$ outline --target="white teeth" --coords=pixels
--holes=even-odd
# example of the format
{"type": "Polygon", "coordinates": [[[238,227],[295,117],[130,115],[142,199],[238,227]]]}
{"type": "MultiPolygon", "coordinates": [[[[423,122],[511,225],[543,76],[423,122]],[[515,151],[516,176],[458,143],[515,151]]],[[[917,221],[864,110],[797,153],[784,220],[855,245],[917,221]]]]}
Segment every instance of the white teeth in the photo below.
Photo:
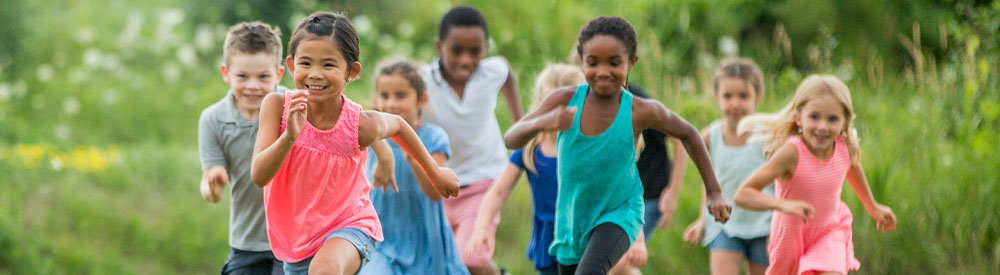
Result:
{"type": "Polygon", "coordinates": [[[309,89],[316,90],[321,90],[325,89],[325,86],[319,86],[307,85],[305,86],[309,89]]]}

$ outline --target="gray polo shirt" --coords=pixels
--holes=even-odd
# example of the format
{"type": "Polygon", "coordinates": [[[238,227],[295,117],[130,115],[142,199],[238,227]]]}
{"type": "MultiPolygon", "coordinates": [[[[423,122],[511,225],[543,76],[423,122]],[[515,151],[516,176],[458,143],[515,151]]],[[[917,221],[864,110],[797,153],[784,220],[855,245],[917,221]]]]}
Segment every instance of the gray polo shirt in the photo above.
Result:
{"type": "MultiPolygon", "coordinates": [[[[203,170],[213,166],[223,166],[227,169],[231,196],[229,244],[232,248],[249,251],[270,251],[267,233],[262,189],[251,182],[250,173],[254,143],[259,125],[240,116],[233,102],[233,94],[230,90],[224,98],[205,109],[200,115],[198,136],[201,165],[203,170]]],[[[277,86],[276,93],[283,93],[287,88],[277,86]]]]}

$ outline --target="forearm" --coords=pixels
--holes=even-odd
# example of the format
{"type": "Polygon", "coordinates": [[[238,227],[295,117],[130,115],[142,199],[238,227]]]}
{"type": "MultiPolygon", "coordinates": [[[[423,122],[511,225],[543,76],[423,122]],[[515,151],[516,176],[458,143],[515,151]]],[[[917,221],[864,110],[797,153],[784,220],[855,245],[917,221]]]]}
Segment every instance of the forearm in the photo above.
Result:
{"type": "Polygon", "coordinates": [[[494,217],[500,213],[501,208],[506,201],[510,194],[510,190],[505,190],[498,184],[496,184],[489,189],[481,204],[474,227],[474,230],[479,231],[486,232],[494,217]]]}
{"type": "Polygon", "coordinates": [[[419,164],[411,157],[407,157],[406,160],[410,167],[419,186],[423,192],[430,200],[435,201],[439,201],[441,198],[440,192],[437,188],[431,181],[427,175],[423,170],[419,168],[419,164]]]}
{"type": "Polygon", "coordinates": [[[517,122],[509,128],[504,138],[505,144],[508,149],[518,149],[522,148],[533,138],[540,132],[537,126],[538,118],[534,118],[517,122]]]}
{"type": "Polygon", "coordinates": [[[386,117],[386,123],[393,124],[390,128],[396,130],[388,134],[394,142],[400,146],[402,150],[408,154],[418,165],[428,177],[428,179],[433,179],[437,172],[436,168],[437,166],[433,159],[421,142],[419,138],[411,127],[402,118],[392,115],[386,117]]]}
{"type": "Polygon", "coordinates": [[[746,184],[737,191],[734,197],[734,202],[739,206],[746,209],[755,211],[774,210],[779,209],[782,200],[774,197],[763,194],[760,189],[750,188],[746,184]]]}
{"type": "Polygon", "coordinates": [[[251,171],[251,179],[257,186],[262,187],[266,186],[273,178],[277,173],[281,166],[287,158],[291,149],[295,143],[285,132],[276,139],[273,143],[253,157],[251,171]]]}
{"type": "Polygon", "coordinates": [[[387,164],[394,165],[394,156],[392,150],[387,141],[383,139],[377,140],[370,146],[377,160],[379,165],[387,164]]]}
{"type": "Polygon", "coordinates": [[[865,176],[860,170],[860,167],[853,167],[849,171],[847,177],[848,182],[855,193],[864,206],[866,210],[871,211],[877,203],[875,200],[872,192],[865,176]]]}
{"type": "Polygon", "coordinates": [[[683,137],[680,137],[688,153],[698,169],[704,184],[706,194],[710,196],[722,193],[721,189],[717,181],[711,162],[711,160],[704,144],[698,133],[693,127],[689,127],[689,129],[683,137]]]}
{"type": "Polygon", "coordinates": [[[506,91],[509,89],[505,89],[504,95],[505,101],[510,111],[512,117],[515,122],[520,120],[523,114],[520,99],[516,90],[516,88],[512,89],[514,90],[506,91]]]}

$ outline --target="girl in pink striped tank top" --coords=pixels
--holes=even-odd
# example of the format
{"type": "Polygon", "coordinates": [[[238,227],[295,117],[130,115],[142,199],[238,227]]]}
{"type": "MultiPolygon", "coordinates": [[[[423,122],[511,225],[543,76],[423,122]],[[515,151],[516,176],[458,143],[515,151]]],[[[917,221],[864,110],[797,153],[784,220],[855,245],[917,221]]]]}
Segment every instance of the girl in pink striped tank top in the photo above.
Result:
{"type": "Polygon", "coordinates": [[[768,161],[745,182],[734,197],[736,205],[753,210],[774,210],[768,249],[770,264],[767,269],[766,274],[845,274],[860,267],[860,262],[854,257],[851,228],[852,216],[846,204],[840,200],[843,183],[846,179],[870,215],[877,221],[877,228],[883,232],[895,229],[896,218],[891,209],[876,202],[873,197],[860,162],[856,131],[851,124],[854,117],[849,91],[845,84],[834,76],[814,75],[806,78],[799,86],[792,102],[776,115],[757,115],[746,118],[740,123],[739,132],[759,130],[765,133],[764,148],[768,161]],[[775,181],[775,197],[764,195],[761,190],[775,181]]]}
{"type": "MultiPolygon", "coordinates": [[[[337,14],[320,12],[309,16],[293,31],[286,62],[298,90],[268,95],[263,101],[251,172],[252,181],[263,188],[269,239],[274,255],[285,264],[285,274],[304,274],[311,270],[324,274],[352,274],[361,269],[376,241],[382,241],[382,228],[369,198],[370,185],[365,176],[368,147],[373,145],[380,159],[393,159],[391,150],[383,140],[390,137],[415,160],[442,197],[455,196],[458,191],[458,178],[450,169],[437,166],[409,124],[396,115],[366,111],[342,94],[344,86],[359,76],[361,67],[358,57],[358,37],[347,18],[337,14]]],[[[393,173],[393,168],[383,169],[375,168],[393,173]]]]}

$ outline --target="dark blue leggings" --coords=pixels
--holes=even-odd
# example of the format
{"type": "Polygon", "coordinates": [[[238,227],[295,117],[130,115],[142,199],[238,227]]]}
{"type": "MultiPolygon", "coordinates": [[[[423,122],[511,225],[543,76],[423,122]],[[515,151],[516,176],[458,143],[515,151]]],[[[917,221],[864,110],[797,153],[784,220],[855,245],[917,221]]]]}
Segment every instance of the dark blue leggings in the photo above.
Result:
{"type": "Polygon", "coordinates": [[[592,230],[589,242],[580,261],[577,265],[565,265],[559,264],[559,271],[560,275],[581,274],[587,275],[592,274],[607,274],[609,271],[629,249],[629,241],[628,236],[622,228],[612,223],[602,223],[592,230]]]}

